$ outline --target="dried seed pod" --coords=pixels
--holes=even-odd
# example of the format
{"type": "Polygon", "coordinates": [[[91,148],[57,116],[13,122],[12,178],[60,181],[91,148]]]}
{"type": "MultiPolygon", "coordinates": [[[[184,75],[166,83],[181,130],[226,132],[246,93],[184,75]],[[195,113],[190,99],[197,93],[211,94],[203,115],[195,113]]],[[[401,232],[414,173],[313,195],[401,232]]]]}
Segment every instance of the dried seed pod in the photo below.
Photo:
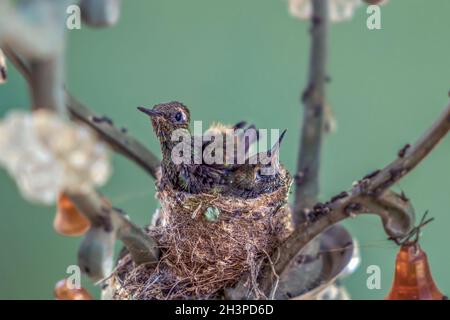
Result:
{"type": "Polygon", "coordinates": [[[83,21],[89,25],[95,27],[108,27],[116,24],[120,16],[121,0],[82,0],[80,4],[82,15],[83,21]]]}
{"type": "Polygon", "coordinates": [[[78,254],[78,264],[83,272],[96,282],[108,276],[112,270],[113,264],[114,242],[115,244],[116,236],[114,230],[106,230],[102,227],[92,226],[87,233],[80,246],[78,254]]]}
{"type": "Polygon", "coordinates": [[[433,279],[426,254],[417,243],[408,243],[401,246],[401,248],[397,255],[395,268],[395,272],[393,285],[386,299],[389,300],[441,300],[446,297],[439,291],[433,279]]]}
{"type": "Polygon", "coordinates": [[[63,279],[58,282],[55,287],[54,292],[55,298],[58,300],[93,300],[93,297],[83,288],[72,288],[70,282],[65,279],[63,279]]]}
{"type": "Polygon", "coordinates": [[[84,234],[90,227],[90,221],[81,213],[79,211],[66,194],[61,193],[58,199],[57,206],[57,212],[54,221],[53,225],[55,230],[59,233],[63,235],[70,236],[78,236],[84,234]]]}

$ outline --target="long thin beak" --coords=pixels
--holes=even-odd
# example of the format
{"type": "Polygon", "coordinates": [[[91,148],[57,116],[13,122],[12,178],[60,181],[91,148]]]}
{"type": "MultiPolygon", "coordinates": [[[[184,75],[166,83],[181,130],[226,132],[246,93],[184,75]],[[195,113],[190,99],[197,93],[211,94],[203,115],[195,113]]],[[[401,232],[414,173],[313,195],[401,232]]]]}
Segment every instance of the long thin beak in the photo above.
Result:
{"type": "Polygon", "coordinates": [[[161,116],[162,116],[162,113],[158,111],[151,109],[140,106],[137,109],[142,112],[152,117],[161,116]]]}
{"type": "Polygon", "coordinates": [[[271,157],[271,162],[273,166],[274,164],[278,171],[279,161],[279,152],[281,143],[287,131],[287,129],[285,129],[280,136],[278,140],[271,149],[270,153],[271,157]]]}

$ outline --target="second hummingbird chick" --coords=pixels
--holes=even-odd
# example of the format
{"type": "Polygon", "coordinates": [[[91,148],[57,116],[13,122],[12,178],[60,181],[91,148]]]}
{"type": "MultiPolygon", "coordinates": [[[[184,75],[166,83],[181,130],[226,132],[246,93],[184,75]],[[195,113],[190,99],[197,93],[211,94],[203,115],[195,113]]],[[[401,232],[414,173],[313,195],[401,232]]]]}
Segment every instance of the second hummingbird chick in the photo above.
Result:
{"type": "Polygon", "coordinates": [[[271,193],[279,188],[290,184],[291,178],[289,174],[279,162],[279,151],[281,143],[286,132],[285,129],[269,152],[261,152],[248,158],[244,164],[236,167],[228,178],[233,190],[233,194],[245,198],[252,198],[265,193],[271,193]]]}

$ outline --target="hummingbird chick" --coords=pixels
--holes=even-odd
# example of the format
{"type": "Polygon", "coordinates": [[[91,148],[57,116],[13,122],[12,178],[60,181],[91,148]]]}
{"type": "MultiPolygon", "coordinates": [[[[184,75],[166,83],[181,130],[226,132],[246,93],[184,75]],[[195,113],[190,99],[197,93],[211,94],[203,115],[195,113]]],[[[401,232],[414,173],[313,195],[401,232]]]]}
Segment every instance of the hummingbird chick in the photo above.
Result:
{"type": "Polygon", "coordinates": [[[170,102],[156,105],[152,108],[138,107],[140,111],[151,117],[151,121],[154,131],[158,138],[161,146],[162,156],[161,168],[162,172],[159,188],[163,189],[168,186],[174,189],[191,193],[215,193],[225,195],[232,195],[246,198],[255,197],[262,193],[271,192],[286,184],[286,179],[290,179],[287,173],[278,163],[278,153],[280,144],[285,132],[281,136],[279,140],[268,153],[262,152],[249,158],[248,154],[251,144],[258,140],[259,136],[258,132],[254,126],[250,126],[245,129],[246,123],[241,121],[231,128],[220,124],[215,124],[204,133],[202,137],[191,136],[189,131],[190,119],[190,113],[188,108],[179,102],[170,102]],[[183,130],[189,137],[191,161],[176,161],[172,158],[174,149],[180,142],[173,139],[173,135],[176,130],[183,130]],[[214,145],[213,152],[219,152],[221,160],[217,163],[211,163],[207,161],[193,161],[200,156],[204,160],[204,153],[215,143],[208,139],[211,135],[216,137],[222,135],[223,143],[214,145]],[[227,152],[227,142],[232,139],[232,152],[227,152]],[[233,161],[235,157],[243,157],[244,161],[240,164],[233,161]],[[262,171],[267,171],[270,167],[274,170],[270,175],[262,171]]]}
{"type": "Polygon", "coordinates": [[[261,152],[248,158],[244,164],[237,166],[229,177],[230,183],[233,187],[235,194],[241,197],[248,198],[254,198],[261,194],[272,192],[285,185],[290,178],[288,172],[283,168],[279,162],[279,151],[281,143],[287,130],[284,130],[277,141],[269,152],[261,152]]]}

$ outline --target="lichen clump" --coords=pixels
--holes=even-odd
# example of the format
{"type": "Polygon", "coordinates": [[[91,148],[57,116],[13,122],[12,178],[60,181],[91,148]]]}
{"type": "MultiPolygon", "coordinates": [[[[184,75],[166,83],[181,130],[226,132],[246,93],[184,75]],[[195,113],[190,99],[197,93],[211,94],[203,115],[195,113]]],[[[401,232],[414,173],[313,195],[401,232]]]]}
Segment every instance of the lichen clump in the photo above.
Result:
{"type": "Polygon", "coordinates": [[[232,286],[247,271],[255,281],[262,263],[273,250],[292,230],[290,213],[286,205],[291,179],[287,176],[284,186],[272,193],[265,194],[253,199],[247,199],[209,194],[198,194],[194,195],[166,188],[157,193],[161,206],[156,224],[148,228],[148,232],[157,239],[161,250],[161,259],[156,267],[136,266],[128,255],[119,260],[116,271],[109,281],[112,299],[213,299],[221,296],[225,287],[232,286]],[[211,220],[211,212],[215,213],[215,218],[211,220]]]}

